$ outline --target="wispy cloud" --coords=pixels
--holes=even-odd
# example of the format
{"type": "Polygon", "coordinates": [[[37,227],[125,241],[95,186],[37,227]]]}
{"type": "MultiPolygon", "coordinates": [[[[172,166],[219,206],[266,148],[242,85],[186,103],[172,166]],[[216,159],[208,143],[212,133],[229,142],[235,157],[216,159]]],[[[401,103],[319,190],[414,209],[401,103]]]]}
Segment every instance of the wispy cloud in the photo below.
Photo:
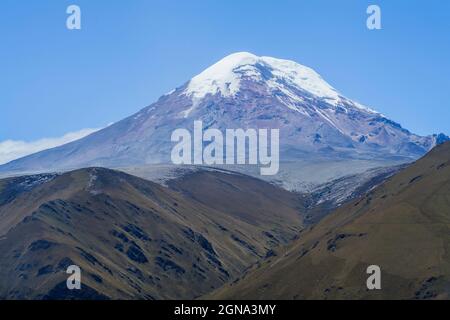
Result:
{"type": "Polygon", "coordinates": [[[47,149],[56,147],[82,138],[88,135],[101,129],[102,128],[94,129],[86,128],[88,129],[83,129],[76,132],[70,132],[60,137],[52,138],[44,138],[37,140],[28,142],[26,141],[21,141],[7,140],[0,142],[0,165],[25,156],[31,154],[47,149]]]}

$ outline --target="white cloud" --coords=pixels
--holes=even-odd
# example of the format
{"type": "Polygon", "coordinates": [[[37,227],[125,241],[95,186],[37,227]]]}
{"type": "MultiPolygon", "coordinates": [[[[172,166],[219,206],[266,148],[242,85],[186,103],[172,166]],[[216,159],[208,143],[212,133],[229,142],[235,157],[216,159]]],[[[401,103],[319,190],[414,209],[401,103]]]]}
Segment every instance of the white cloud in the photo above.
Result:
{"type": "Polygon", "coordinates": [[[0,142],[0,165],[25,156],[31,154],[47,149],[53,148],[62,145],[82,138],[88,135],[101,129],[94,129],[86,128],[88,129],[83,129],[76,132],[70,132],[66,134],[61,137],[51,138],[44,138],[34,141],[27,142],[25,141],[21,141],[7,140],[0,142]]]}

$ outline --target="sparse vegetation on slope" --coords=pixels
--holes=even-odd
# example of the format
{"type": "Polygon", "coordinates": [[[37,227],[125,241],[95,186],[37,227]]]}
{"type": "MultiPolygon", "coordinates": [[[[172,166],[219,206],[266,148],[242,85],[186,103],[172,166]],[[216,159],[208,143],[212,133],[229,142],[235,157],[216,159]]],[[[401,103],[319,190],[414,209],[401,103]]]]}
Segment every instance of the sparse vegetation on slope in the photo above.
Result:
{"type": "Polygon", "coordinates": [[[295,195],[259,180],[245,176],[212,172],[192,174],[172,183],[172,189],[120,172],[99,168],[89,168],[58,175],[14,178],[0,181],[0,297],[11,299],[187,299],[205,294],[240,274],[276,246],[287,242],[297,235],[302,226],[302,218],[299,211],[300,203],[295,195]],[[66,268],[73,264],[80,266],[82,271],[82,291],[69,291],[66,287],[66,268]]]}
{"type": "Polygon", "coordinates": [[[299,239],[256,266],[243,277],[207,296],[207,298],[238,299],[410,299],[450,298],[450,142],[434,148],[430,153],[367,194],[339,209],[316,225],[303,232],[299,239]],[[379,265],[382,272],[382,289],[369,291],[366,286],[367,275],[366,270],[369,265],[379,265]]]}

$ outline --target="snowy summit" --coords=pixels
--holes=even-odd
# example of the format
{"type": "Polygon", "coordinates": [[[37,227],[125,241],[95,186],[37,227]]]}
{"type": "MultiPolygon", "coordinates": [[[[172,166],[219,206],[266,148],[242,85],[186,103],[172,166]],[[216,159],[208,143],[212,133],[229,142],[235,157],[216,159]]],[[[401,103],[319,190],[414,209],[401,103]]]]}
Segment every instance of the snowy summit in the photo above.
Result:
{"type": "Polygon", "coordinates": [[[262,81],[263,79],[268,82],[270,88],[277,89],[286,90],[285,84],[296,87],[297,89],[305,91],[334,105],[338,104],[341,98],[340,94],[317,73],[312,69],[292,61],[263,56],[260,57],[248,52],[238,52],[230,55],[224,58],[195,77],[190,81],[185,93],[197,99],[203,98],[208,94],[214,94],[219,93],[225,96],[233,96],[239,91],[241,79],[247,79],[257,81],[262,81]]]}

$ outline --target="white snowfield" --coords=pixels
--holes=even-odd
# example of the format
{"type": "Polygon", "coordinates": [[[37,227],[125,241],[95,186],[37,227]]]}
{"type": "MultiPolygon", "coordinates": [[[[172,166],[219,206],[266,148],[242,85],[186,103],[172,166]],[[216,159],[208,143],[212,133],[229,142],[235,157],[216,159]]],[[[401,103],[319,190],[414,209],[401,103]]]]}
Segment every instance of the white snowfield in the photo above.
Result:
{"type": "MultiPolygon", "coordinates": [[[[238,52],[227,56],[198,75],[191,79],[184,93],[196,100],[204,98],[209,94],[214,95],[218,93],[227,97],[233,96],[240,90],[240,84],[243,79],[250,79],[254,81],[263,81],[263,75],[258,65],[263,66],[271,72],[272,78],[267,82],[270,89],[275,90],[279,90],[290,96],[297,96],[289,91],[289,86],[282,85],[285,83],[304,91],[335,106],[339,105],[344,97],[334,88],[329,84],[314,70],[293,61],[280,59],[264,56],[257,56],[251,53],[245,52],[238,52]]],[[[367,111],[376,113],[375,111],[360,104],[355,104],[356,107],[367,111]]]]}

